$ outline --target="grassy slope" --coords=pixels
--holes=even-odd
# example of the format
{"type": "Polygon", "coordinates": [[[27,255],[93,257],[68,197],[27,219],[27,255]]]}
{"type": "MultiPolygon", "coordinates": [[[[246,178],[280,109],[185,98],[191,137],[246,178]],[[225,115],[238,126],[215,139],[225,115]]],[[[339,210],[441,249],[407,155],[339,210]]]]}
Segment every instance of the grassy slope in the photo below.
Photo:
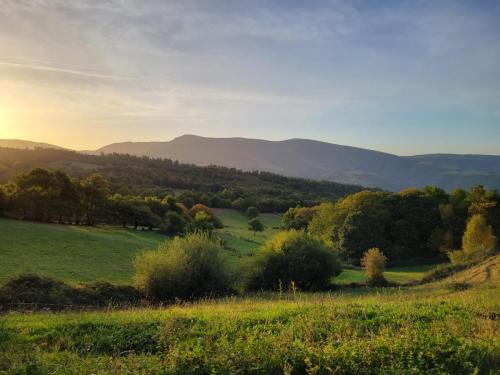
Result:
{"type": "MultiPolygon", "coordinates": [[[[112,227],[102,228],[91,228],[33,223],[3,219],[0,219],[0,284],[15,275],[25,272],[34,272],[42,275],[55,277],[70,282],[85,282],[99,280],[105,280],[118,283],[130,283],[133,271],[132,260],[141,250],[156,248],[159,243],[168,239],[160,234],[112,227]]],[[[247,229],[248,219],[236,210],[217,210],[217,213],[224,223],[225,227],[219,231],[226,244],[225,253],[232,268],[249,260],[264,242],[278,232],[281,216],[273,214],[262,214],[258,217],[265,225],[265,232],[254,234],[247,229]]],[[[431,266],[420,266],[416,267],[406,267],[388,270],[385,275],[390,281],[403,283],[420,278],[431,266]]],[[[364,283],[364,276],[361,270],[345,270],[334,282],[341,284],[347,284],[353,282],[364,283]]]]}
{"type": "Polygon", "coordinates": [[[12,313],[0,319],[0,348],[3,340],[7,350],[0,352],[0,370],[22,370],[29,362],[32,372],[49,373],[63,367],[68,374],[90,373],[109,374],[119,373],[176,374],[233,373],[285,373],[295,373],[348,374],[358,373],[403,374],[443,374],[496,373],[500,368],[499,336],[500,322],[495,318],[500,311],[500,296],[498,282],[462,291],[453,291],[442,285],[433,284],[418,288],[362,290],[329,294],[265,295],[259,297],[202,302],[190,305],[157,309],[139,309],[111,312],[49,314],[45,313],[29,314],[12,313]]]}
{"type": "Polygon", "coordinates": [[[224,209],[220,209],[215,212],[223,220],[224,228],[219,231],[226,244],[226,249],[228,252],[230,264],[235,265],[248,260],[252,255],[256,253],[261,245],[279,231],[279,227],[281,224],[281,216],[276,214],[262,214],[258,217],[263,223],[265,227],[264,231],[260,233],[254,233],[248,230],[248,219],[241,213],[235,210],[224,209]]]}
{"type": "MultiPolygon", "coordinates": [[[[406,283],[418,280],[427,272],[436,266],[435,264],[427,264],[427,265],[396,267],[388,269],[384,274],[384,275],[388,281],[399,283],[406,283]]],[[[335,283],[343,285],[343,284],[356,283],[365,283],[365,277],[364,272],[360,269],[346,269],[335,279],[335,283]]]]}
{"type": "Polygon", "coordinates": [[[0,219],[0,283],[13,276],[25,272],[34,272],[41,275],[56,277],[71,282],[81,281],[85,282],[99,280],[107,280],[119,283],[129,283],[133,269],[132,260],[137,253],[144,249],[155,248],[164,237],[156,233],[138,231],[115,228],[93,228],[33,223],[12,220],[0,219]]]}

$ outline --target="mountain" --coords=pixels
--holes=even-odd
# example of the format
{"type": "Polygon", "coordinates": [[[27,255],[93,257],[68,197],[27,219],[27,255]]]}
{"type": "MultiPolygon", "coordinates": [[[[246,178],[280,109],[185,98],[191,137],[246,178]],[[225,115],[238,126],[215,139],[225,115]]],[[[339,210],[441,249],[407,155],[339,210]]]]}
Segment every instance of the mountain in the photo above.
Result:
{"type": "Polygon", "coordinates": [[[0,139],[0,147],[10,148],[23,149],[45,148],[58,149],[63,149],[62,147],[40,142],[35,142],[23,140],[13,139],[0,139]]]}
{"type": "Polygon", "coordinates": [[[480,183],[490,188],[500,188],[500,156],[476,155],[452,155],[446,154],[424,155],[404,157],[381,152],[305,139],[293,139],[282,141],[273,141],[239,138],[208,138],[191,135],[185,135],[168,142],[131,142],[111,144],[96,151],[98,153],[127,153],[132,155],[168,158],[198,165],[206,165],[213,164],[245,170],[261,170],[289,176],[331,181],[348,184],[376,187],[394,191],[412,187],[422,187],[426,185],[436,185],[448,190],[460,187],[465,189],[480,183]]]}

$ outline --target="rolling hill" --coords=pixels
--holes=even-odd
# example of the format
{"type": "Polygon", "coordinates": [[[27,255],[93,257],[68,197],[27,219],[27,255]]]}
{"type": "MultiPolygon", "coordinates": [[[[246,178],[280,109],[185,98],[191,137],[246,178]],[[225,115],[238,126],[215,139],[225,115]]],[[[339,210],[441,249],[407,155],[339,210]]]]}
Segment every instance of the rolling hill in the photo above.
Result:
{"type": "MultiPolygon", "coordinates": [[[[200,166],[214,165],[240,169],[244,171],[265,171],[285,176],[330,181],[345,184],[380,188],[393,191],[414,187],[420,188],[426,185],[435,185],[450,191],[456,188],[468,188],[480,184],[490,188],[500,188],[500,156],[482,155],[435,154],[411,156],[402,156],[371,150],[305,139],[292,139],[281,141],[275,141],[241,138],[210,138],[191,135],[183,135],[170,141],[160,142],[127,142],[110,144],[95,151],[81,151],[85,154],[95,155],[116,153],[159,158],[166,158],[200,166]]],[[[16,140],[0,140],[0,147],[23,148],[62,148],[44,143],[16,140]]]]}
{"type": "Polygon", "coordinates": [[[437,185],[449,191],[458,187],[467,188],[479,184],[492,188],[500,188],[500,156],[476,155],[457,155],[439,154],[404,157],[376,151],[304,139],[293,139],[282,141],[273,141],[239,138],[208,138],[191,135],[185,135],[168,142],[131,142],[111,144],[96,151],[98,153],[127,153],[133,155],[168,158],[198,165],[206,165],[213,164],[247,170],[261,170],[289,176],[381,188],[396,191],[410,187],[422,187],[426,185],[437,185]]]}
{"type": "Polygon", "coordinates": [[[53,149],[63,149],[63,147],[41,142],[36,142],[23,140],[13,139],[0,139],[0,147],[12,148],[23,149],[48,148],[53,149]]]}

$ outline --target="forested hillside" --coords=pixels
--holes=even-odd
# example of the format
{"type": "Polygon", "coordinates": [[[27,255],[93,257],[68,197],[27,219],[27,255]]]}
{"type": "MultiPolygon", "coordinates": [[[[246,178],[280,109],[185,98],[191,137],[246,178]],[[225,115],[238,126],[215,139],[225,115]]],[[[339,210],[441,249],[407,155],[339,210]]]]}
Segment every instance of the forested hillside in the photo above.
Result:
{"type": "Polygon", "coordinates": [[[101,148],[96,152],[111,153],[128,153],[141,156],[164,157],[198,165],[212,164],[249,170],[262,170],[289,176],[300,177],[373,187],[394,191],[412,187],[421,188],[427,185],[438,186],[448,191],[458,188],[468,189],[480,184],[490,188],[500,188],[500,156],[486,155],[444,155],[401,156],[372,150],[305,139],[290,139],[282,141],[272,141],[242,138],[212,138],[189,135],[185,135],[168,142],[129,142],[113,144],[101,148]]]}
{"type": "Polygon", "coordinates": [[[50,149],[20,149],[0,148],[0,183],[5,183],[16,175],[40,167],[60,170],[81,179],[97,172],[108,181],[111,193],[119,193],[125,195],[147,195],[164,197],[175,191],[177,196],[182,195],[187,200],[204,204],[212,207],[245,209],[249,206],[256,206],[263,212],[283,211],[298,204],[303,205],[312,205],[324,200],[333,200],[361,190],[362,187],[328,182],[286,177],[266,172],[244,172],[236,169],[214,166],[201,167],[180,163],[174,160],[113,154],[109,155],[88,155],[70,151],[50,149]]]}

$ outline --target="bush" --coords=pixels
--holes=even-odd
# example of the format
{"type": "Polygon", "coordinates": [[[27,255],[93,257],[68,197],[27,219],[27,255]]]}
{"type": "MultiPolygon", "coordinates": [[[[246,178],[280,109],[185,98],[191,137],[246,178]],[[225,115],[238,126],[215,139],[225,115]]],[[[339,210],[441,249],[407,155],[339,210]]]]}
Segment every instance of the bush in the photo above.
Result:
{"type": "Polygon", "coordinates": [[[372,248],[366,252],[361,260],[361,264],[365,271],[367,278],[367,284],[373,286],[382,286],[388,283],[383,275],[387,259],[383,253],[377,248],[372,248]]]}
{"type": "Polygon", "coordinates": [[[168,211],[165,216],[163,224],[161,230],[168,235],[180,235],[184,233],[186,229],[187,224],[185,218],[180,214],[174,211],[168,211]]]}
{"type": "Polygon", "coordinates": [[[165,301],[176,299],[190,299],[213,295],[218,295],[226,293],[230,290],[228,275],[221,254],[222,248],[218,242],[205,233],[193,233],[184,238],[177,237],[172,241],[167,241],[158,250],[146,252],[135,259],[135,285],[149,298],[154,300],[165,301]]]}
{"type": "Polygon", "coordinates": [[[254,232],[254,234],[257,232],[261,232],[265,229],[264,225],[259,219],[255,218],[251,220],[250,220],[248,224],[248,228],[249,230],[254,232]]]}
{"type": "Polygon", "coordinates": [[[195,204],[189,211],[189,215],[193,218],[200,212],[202,212],[206,214],[211,217],[215,216],[215,214],[213,210],[206,206],[202,204],[195,204]]]}
{"type": "Polygon", "coordinates": [[[294,208],[290,208],[283,216],[282,220],[284,229],[302,229],[306,230],[309,224],[313,218],[316,212],[317,207],[296,207],[294,208]]]}
{"type": "Polygon", "coordinates": [[[467,263],[480,261],[495,253],[497,244],[497,239],[493,234],[492,227],[488,225],[483,215],[476,214],[469,221],[462,241],[463,245],[463,249],[449,252],[448,255],[452,264],[467,264],[467,263]]]}
{"type": "Polygon", "coordinates": [[[255,207],[251,206],[253,207],[248,207],[248,209],[246,211],[246,216],[250,219],[251,219],[255,218],[259,216],[259,210],[255,207]]]}
{"type": "Polygon", "coordinates": [[[105,282],[99,282],[86,285],[72,286],[60,281],[45,277],[41,277],[36,275],[22,275],[9,281],[0,288],[0,307],[15,307],[19,309],[25,304],[32,305],[24,307],[32,309],[50,308],[51,309],[66,309],[72,307],[95,307],[111,305],[115,306],[120,305],[130,305],[138,302],[144,297],[139,291],[130,286],[121,286],[115,285],[105,282]]]}
{"type": "Polygon", "coordinates": [[[250,290],[277,290],[281,286],[286,288],[293,283],[301,290],[320,290],[328,287],[332,277],[340,273],[341,269],[336,255],[321,241],[310,236],[303,231],[293,230],[279,233],[266,243],[257,256],[251,268],[246,287],[250,290]]]}

